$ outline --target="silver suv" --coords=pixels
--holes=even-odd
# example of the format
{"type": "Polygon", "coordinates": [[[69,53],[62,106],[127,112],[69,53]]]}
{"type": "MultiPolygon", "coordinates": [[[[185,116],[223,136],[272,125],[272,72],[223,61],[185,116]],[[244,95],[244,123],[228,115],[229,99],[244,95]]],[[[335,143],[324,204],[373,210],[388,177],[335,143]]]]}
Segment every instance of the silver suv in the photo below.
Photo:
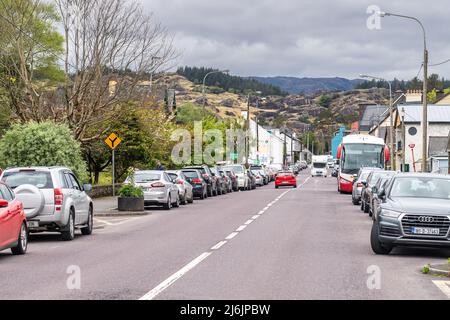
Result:
{"type": "Polygon", "coordinates": [[[28,225],[30,232],[38,232],[51,231],[60,232],[63,240],[73,240],[75,235],[75,229],[79,228],[83,235],[91,235],[93,228],[93,206],[92,199],[86,194],[93,189],[91,185],[81,185],[75,175],[70,169],[62,167],[25,167],[23,168],[13,168],[5,170],[1,175],[0,180],[9,186],[14,189],[17,199],[23,203],[28,225]]]}

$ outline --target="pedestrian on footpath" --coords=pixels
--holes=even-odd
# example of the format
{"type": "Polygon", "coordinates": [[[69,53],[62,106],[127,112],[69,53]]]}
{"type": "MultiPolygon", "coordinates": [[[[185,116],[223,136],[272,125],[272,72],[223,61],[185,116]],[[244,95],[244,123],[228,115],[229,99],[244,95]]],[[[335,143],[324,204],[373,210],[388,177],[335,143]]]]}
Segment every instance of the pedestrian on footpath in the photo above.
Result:
{"type": "Polygon", "coordinates": [[[157,160],[155,170],[164,171],[165,169],[165,168],[161,163],[159,160],[157,160]]]}

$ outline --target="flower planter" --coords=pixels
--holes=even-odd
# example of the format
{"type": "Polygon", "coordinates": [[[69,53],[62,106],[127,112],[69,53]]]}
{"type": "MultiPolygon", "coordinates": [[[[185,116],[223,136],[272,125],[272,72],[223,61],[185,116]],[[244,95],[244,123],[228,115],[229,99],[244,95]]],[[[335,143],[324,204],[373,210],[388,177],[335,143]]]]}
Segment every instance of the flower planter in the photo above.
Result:
{"type": "Polygon", "coordinates": [[[118,197],[118,211],[144,211],[144,198],[128,197],[118,197]]]}

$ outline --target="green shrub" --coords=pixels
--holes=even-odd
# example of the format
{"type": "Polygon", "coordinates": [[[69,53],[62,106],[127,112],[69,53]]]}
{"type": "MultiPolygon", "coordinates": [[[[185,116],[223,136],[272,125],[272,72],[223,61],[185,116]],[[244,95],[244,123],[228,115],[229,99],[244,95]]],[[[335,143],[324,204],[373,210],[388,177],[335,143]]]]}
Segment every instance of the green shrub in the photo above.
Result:
{"type": "Polygon", "coordinates": [[[10,129],[6,131],[3,137],[0,141],[0,167],[5,168],[10,167],[33,166],[64,166],[69,168],[83,181],[87,181],[86,165],[81,155],[80,144],[72,135],[70,129],[65,124],[57,124],[50,121],[40,123],[32,122],[25,124],[14,124],[10,129]]]}
{"type": "Polygon", "coordinates": [[[427,274],[430,272],[430,265],[429,264],[425,265],[422,269],[422,273],[427,274]]]}
{"type": "Polygon", "coordinates": [[[130,184],[125,184],[119,191],[119,196],[122,197],[142,198],[144,196],[143,189],[140,187],[136,187],[130,184]]]}

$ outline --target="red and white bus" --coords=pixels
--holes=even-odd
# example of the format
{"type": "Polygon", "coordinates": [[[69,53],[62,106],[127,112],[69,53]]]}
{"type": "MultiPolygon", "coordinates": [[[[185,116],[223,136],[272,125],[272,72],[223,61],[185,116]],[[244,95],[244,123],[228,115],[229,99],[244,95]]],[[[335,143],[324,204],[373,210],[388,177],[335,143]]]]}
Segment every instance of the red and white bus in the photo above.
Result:
{"type": "Polygon", "coordinates": [[[339,160],[338,191],[342,193],[346,192],[351,193],[353,186],[353,181],[355,176],[361,167],[374,167],[385,168],[386,162],[389,162],[389,150],[383,139],[368,135],[356,134],[352,134],[344,137],[338,148],[337,157],[339,160]]]}

